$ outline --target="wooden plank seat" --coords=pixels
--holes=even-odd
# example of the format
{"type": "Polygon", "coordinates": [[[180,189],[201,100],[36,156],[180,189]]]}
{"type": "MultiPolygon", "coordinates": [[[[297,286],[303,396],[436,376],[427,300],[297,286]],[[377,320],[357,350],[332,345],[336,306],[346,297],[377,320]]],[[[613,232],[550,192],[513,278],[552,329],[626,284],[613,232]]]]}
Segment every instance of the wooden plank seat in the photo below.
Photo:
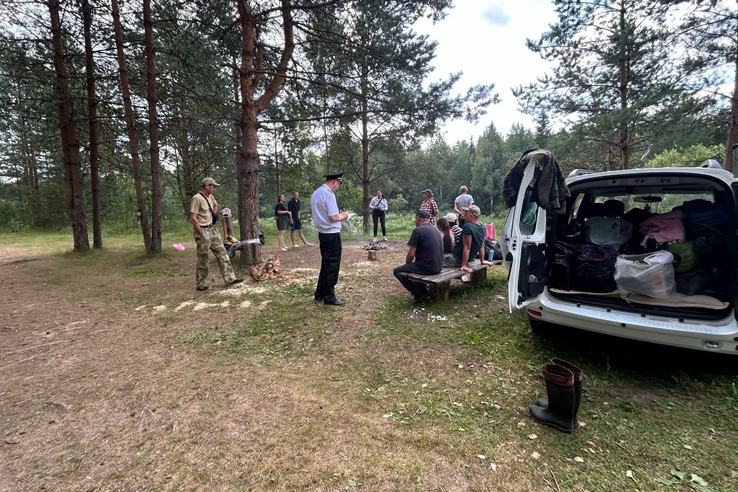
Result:
{"type": "Polygon", "coordinates": [[[443,267],[440,273],[433,275],[423,275],[412,273],[401,273],[411,280],[428,285],[430,293],[432,299],[444,301],[448,300],[451,280],[458,279],[469,273],[472,283],[477,283],[485,280],[488,266],[483,264],[478,260],[468,263],[468,267],[473,269],[472,273],[461,271],[459,267],[443,267]]]}

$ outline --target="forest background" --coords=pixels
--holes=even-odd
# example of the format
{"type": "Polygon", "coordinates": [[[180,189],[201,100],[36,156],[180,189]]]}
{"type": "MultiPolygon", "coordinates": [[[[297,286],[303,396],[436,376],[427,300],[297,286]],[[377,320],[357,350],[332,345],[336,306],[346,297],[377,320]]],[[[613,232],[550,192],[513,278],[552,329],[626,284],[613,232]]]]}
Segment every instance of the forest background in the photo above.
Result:
{"type": "MultiPolygon", "coordinates": [[[[453,6],[450,0],[382,0],[158,1],[49,0],[44,2],[7,0],[0,5],[0,226],[6,231],[70,229],[76,251],[89,249],[88,228],[92,229],[94,247],[103,247],[103,234],[141,230],[146,251],[160,251],[162,230],[183,229],[190,199],[206,175],[219,180],[218,202],[237,212],[239,236],[256,238],[260,219],[271,217],[278,193],[301,191],[304,207],[326,171],[345,170],[347,179],[338,198],[341,207],[363,213],[365,234],[369,226],[368,202],[377,188],[385,192],[393,212],[410,212],[419,206],[421,189],[433,188],[441,210],[450,210],[460,185],[467,185],[485,214],[503,211],[502,178],[525,150],[537,147],[551,149],[566,173],[575,168],[606,170],[646,166],[696,165],[711,157],[732,171],[734,145],[738,139],[738,19],[736,3],[712,1],[599,0],[594,2],[558,1],[549,31],[527,42],[529,48],[551,62],[552,72],[540,74],[537,82],[513,91],[522,110],[536,119],[533,131],[516,124],[504,136],[491,124],[479,138],[448,143],[441,135],[444,123],[457,117],[475,121],[499,100],[492,80],[458,96],[455,90],[461,72],[430,83],[435,44],[412,28],[420,18],[441,19],[453,6]]],[[[260,258],[257,245],[241,260],[250,264],[260,258]]],[[[520,70],[526,67],[495,67],[490,71],[520,70]]]]}

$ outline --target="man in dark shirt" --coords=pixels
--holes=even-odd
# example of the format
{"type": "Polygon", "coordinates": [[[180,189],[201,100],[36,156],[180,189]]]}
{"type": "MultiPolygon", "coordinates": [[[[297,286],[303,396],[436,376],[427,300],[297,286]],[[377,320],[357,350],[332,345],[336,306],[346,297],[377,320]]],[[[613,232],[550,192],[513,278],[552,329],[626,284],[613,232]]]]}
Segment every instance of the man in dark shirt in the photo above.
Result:
{"type": "Polygon", "coordinates": [[[290,238],[292,243],[292,247],[295,248],[299,247],[295,240],[294,234],[297,229],[300,238],[305,246],[313,246],[313,244],[308,242],[305,237],[302,229],[301,220],[301,203],[299,199],[299,191],[293,191],[293,199],[288,202],[288,209],[291,214],[292,221],[291,225],[290,238]]]}
{"type": "Polygon", "coordinates": [[[395,268],[393,272],[398,281],[412,294],[414,302],[423,302],[429,295],[428,290],[424,284],[413,282],[401,273],[415,273],[423,275],[432,275],[440,272],[443,264],[443,245],[442,238],[438,231],[430,222],[430,216],[427,211],[422,210],[416,213],[415,221],[416,225],[408,242],[409,249],[406,258],[406,263],[395,268]]]}

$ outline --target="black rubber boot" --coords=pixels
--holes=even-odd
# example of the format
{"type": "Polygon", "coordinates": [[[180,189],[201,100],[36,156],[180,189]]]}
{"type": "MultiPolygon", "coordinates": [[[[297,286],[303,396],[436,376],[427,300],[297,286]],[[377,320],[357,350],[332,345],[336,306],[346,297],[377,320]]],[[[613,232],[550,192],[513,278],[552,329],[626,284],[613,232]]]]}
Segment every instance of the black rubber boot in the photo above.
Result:
{"type": "MultiPolygon", "coordinates": [[[[568,369],[573,373],[574,377],[575,407],[574,422],[576,427],[578,423],[578,411],[580,406],[582,393],[582,387],[583,371],[579,368],[568,362],[557,358],[552,358],[550,363],[562,366],[568,369]]],[[[548,406],[548,402],[546,398],[539,398],[535,405],[546,408],[548,406]]]]}
{"type": "Polygon", "coordinates": [[[540,423],[551,426],[565,433],[571,433],[574,429],[574,409],[575,405],[574,382],[574,375],[568,368],[555,364],[546,364],[542,368],[548,399],[548,404],[546,408],[535,405],[530,406],[529,411],[533,419],[540,423]]]}

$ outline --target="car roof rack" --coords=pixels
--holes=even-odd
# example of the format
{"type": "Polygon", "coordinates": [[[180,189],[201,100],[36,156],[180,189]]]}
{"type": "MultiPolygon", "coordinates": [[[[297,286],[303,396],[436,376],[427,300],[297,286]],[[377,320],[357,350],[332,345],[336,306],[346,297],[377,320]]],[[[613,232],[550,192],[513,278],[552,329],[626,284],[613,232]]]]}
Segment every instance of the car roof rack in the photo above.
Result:
{"type": "Polygon", "coordinates": [[[576,169],[572,171],[571,171],[567,178],[570,178],[583,175],[588,174],[596,173],[597,171],[590,169],[576,169]]]}
{"type": "Polygon", "coordinates": [[[716,160],[714,159],[708,159],[704,161],[697,167],[704,168],[722,168],[721,164],[716,160]]]}

